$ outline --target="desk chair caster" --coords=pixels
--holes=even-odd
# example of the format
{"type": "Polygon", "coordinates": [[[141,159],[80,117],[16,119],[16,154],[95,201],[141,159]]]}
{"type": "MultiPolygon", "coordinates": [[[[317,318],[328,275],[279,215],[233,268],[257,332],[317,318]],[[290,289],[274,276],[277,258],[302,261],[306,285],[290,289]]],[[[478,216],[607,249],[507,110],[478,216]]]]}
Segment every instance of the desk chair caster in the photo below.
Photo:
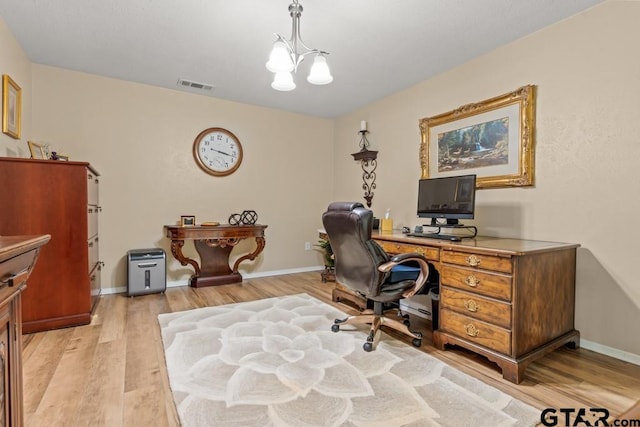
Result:
{"type": "MultiPolygon", "coordinates": [[[[373,349],[373,344],[375,337],[376,331],[371,330],[367,338],[367,342],[363,346],[364,351],[371,352],[373,349]]],[[[422,343],[422,338],[423,336],[421,332],[408,331],[414,337],[412,340],[412,345],[415,347],[420,347],[422,343]]],[[[340,324],[346,322],[348,318],[346,319],[335,319],[334,323],[331,327],[331,331],[335,333],[340,332],[340,324]]],[[[408,329],[408,321],[405,320],[405,323],[408,329]]]]}
{"type": "Polygon", "coordinates": [[[413,346],[418,348],[421,346],[422,342],[422,333],[418,332],[413,333],[420,336],[420,338],[415,338],[412,340],[412,344],[413,346]]]}
{"type": "MultiPolygon", "coordinates": [[[[375,338],[376,331],[371,330],[367,338],[367,340],[363,346],[364,351],[369,352],[373,351],[373,345],[375,338]]],[[[332,332],[336,333],[339,332],[340,328],[340,323],[346,322],[347,319],[335,319],[334,322],[335,322],[331,327],[332,332]]]]}
{"type": "Polygon", "coordinates": [[[405,325],[408,327],[410,327],[410,318],[409,314],[403,313],[403,312],[399,310],[397,313],[397,316],[401,318],[404,325],[405,325]]]}
{"type": "MultiPolygon", "coordinates": [[[[364,351],[369,352],[373,351],[373,343],[374,339],[370,336],[367,338],[367,342],[364,343],[363,348],[364,351]]],[[[422,339],[420,338],[414,338],[412,341],[412,345],[415,347],[419,348],[420,347],[422,343],[422,339]]]]}
{"type": "Polygon", "coordinates": [[[366,341],[363,346],[363,350],[367,352],[371,352],[373,349],[374,336],[374,332],[373,331],[368,335],[367,339],[367,343],[366,341]]]}

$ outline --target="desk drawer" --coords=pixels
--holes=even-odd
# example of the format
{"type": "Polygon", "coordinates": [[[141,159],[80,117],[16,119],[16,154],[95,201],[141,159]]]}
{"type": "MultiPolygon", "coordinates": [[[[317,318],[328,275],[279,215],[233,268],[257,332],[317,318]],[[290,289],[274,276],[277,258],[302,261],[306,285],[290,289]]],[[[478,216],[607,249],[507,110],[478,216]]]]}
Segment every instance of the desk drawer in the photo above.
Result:
{"type": "Polygon", "coordinates": [[[440,307],[449,309],[471,317],[498,325],[507,329],[511,329],[511,304],[483,297],[479,295],[467,292],[459,291],[445,286],[441,288],[440,299],[440,307]]]}
{"type": "Polygon", "coordinates": [[[511,354],[511,332],[501,327],[484,322],[480,320],[459,314],[447,309],[440,309],[440,328],[453,334],[465,340],[488,348],[504,354],[511,354]]]}
{"type": "Polygon", "coordinates": [[[32,263],[34,256],[33,252],[29,251],[4,261],[0,263],[0,288],[7,286],[18,286],[26,281],[31,271],[32,263]]]}
{"type": "Polygon", "coordinates": [[[473,254],[464,252],[450,251],[443,251],[442,256],[442,262],[465,266],[487,270],[496,271],[506,273],[512,273],[512,262],[511,258],[506,258],[489,255],[473,254]]]}
{"type": "Polygon", "coordinates": [[[457,267],[443,264],[440,270],[440,278],[441,284],[453,287],[467,291],[508,301],[512,300],[512,276],[493,273],[483,272],[470,268],[457,267]]]}
{"type": "Polygon", "coordinates": [[[400,243],[377,240],[376,241],[384,250],[386,252],[390,254],[411,253],[417,253],[422,255],[429,260],[434,261],[439,261],[440,257],[440,249],[435,247],[416,245],[400,243]]]}

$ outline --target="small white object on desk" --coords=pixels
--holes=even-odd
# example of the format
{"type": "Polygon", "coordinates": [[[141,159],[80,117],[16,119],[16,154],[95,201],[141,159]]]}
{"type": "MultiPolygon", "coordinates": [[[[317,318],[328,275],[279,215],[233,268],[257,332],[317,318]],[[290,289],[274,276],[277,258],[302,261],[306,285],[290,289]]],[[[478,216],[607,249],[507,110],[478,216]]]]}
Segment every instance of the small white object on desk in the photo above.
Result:
{"type": "Polygon", "coordinates": [[[367,129],[367,121],[363,120],[361,122],[361,131],[366,131],[367,129]]]}

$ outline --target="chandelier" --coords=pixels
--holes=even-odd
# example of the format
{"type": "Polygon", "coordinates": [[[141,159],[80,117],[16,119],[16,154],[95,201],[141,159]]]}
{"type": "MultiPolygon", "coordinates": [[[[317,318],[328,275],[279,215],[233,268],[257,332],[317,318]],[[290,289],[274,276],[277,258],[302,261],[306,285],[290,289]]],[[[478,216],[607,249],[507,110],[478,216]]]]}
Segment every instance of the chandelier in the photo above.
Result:
{"type": "Polygon", "coordinates": [[[292,20],[292,31],[291,38],[287,40],[282,36],[278,34],[274,34],[277,38],[273,45],[266,67],[269,71],[275,73],[274,79],[271,85],[273,89],[281,91],[291,91],[297,87],[293,79],[292,72],[296,72],[299,65],[303,60],[306,55],[315,54],[314,61],[307,79],[308,82],[317,85],[323,85],[331,83],[333,79],[326,61],[327,52],[307,47],[303,41],[300,34],[300,19],[303,9],[297,0],[293,0],[288,9],[292,20]],[[303,50],[301,53],[298,50],[300,46],[303,50]]]}

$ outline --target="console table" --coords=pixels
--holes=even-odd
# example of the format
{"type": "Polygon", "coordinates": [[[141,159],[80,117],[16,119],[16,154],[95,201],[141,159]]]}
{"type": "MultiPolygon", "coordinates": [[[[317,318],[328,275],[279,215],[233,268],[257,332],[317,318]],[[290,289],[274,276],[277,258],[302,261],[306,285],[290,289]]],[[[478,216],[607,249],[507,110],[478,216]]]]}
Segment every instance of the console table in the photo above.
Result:
{"type": "Polygon", "coordinates": [[[577,244],[485,237],[478,237],[457,242],[407,236],[399,233],[374,233],[373,238],[390,254],[413,252],[422,253],[440,273],[439,329],[433,332],[434,345],[443,351],[447,345],[456,345],[487,357],[502,369],[503,378],[515,383],[522,382],[526,366],[563,345],[579,346],[579,333],[574,327],[576,254],[577,244]]]}
{"type": "Polygon", "coordinates": [[[237,283],[242,282],[242,277],[238,270],[240,263],[246,260],[253,260],[261,253],[265,246],[264,231],[268,226],[255,224],[256,225],[229,225],[207,226],[179,226],[165,225],[166,236],[171,239],[171,251],[173,255],[183,266],[190,265],[196,270],[190,279],[190,287],[201,287],[237,283]],[[255,250],[236,259],[232,267],[229,266],[229,256],[233,248],[241,241],[248,238],[254,238],[256,243],[255,250]],[[182,249],[185,240],[192,240],[200,258],[200,263],[196,260],[183,256],[182,249]]]}

